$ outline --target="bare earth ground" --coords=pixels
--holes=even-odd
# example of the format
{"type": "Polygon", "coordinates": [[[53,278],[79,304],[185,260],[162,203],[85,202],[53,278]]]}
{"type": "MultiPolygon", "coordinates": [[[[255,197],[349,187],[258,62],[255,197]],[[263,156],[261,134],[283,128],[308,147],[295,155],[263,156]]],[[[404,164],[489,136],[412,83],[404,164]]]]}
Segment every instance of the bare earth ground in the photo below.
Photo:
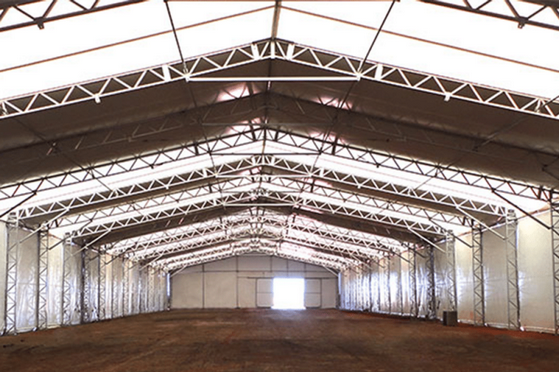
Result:
{"type": "Polygon", "coordinates": [[[169,312],[141,315],[97,323],[10,336],[0,337],[0,371],[54,371],[59,372],[112,371],[229,371],[384,371],[388,372],[413,371],[495,371],[504,372],[527,371],[559,371],[559,338],[554,336],[465,326],[444,328],[440,323],[382,317],[368,314],[343,312],[334,310],[281,311],[273,310],[175,310],[169,312]]]}

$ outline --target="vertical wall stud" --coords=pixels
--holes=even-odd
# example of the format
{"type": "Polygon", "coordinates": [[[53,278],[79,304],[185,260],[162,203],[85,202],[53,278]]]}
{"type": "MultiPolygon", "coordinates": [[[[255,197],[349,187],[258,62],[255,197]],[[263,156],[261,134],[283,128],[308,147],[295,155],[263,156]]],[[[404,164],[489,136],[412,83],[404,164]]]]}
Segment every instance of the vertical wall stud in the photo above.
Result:
{"type": "Polygon", "coordinates": [[[39,232],[38,273],[37,304],[37,329],[46,329],[48,324],[47,308],[48,300],[48,263],[49,241],[48,229],[41,229],[39,232]]]}
{"type": "Polygon", "coordinates": [[[72,290],[71,285],[72,277],[71,279],[72,267],[72,259],[73,257],[71,249],[71,237],[67,234],[62,248],[63,252],[63,264],[62,287],[63,291],[62,296],[62,305],[61,309],[62,313],[62,317],[61,317],[63,325],[71,325],[72,313],[71,301],[72,299],[71,294],[72,290]]]}
{"type": "Polygon", "coordinates": [[[123,301],[123,308],[122,315],[124,316],[131,315],[130,305],[129,290],[130,285],[129,282],[129,275],[130,271],[128,266],[129,260],[124,259],[122,263],[123,267],[122,285],[123,301]]]}
{"type": "Polygon", "coordinates": [[[16,320],[17,280],[17,266],[19,250],[19,239],[18,235],[19,225],[19,214],[10,214],[8,217],[9,227],[8,231],[7,258],[6,283],[5,306],[5,329],[4,333],[9,334],[16,334],[17,332],[16,320]],[[16,243],[12,243],[15,239],[16,243]]]}
{"type": "Polygon", "coordinates": [[[99,253],[98,267],[98,305],[99,309],[98,314],[98,320],[102,320],[106,319],[106,274],[107,258],[106,254],[99,253]]]}
{"type": "Polygon", "coordinates": [[[111,318],[116,318],[120,316],[119,311],[119,290],[118,271],[122,269],[122,265],[119,265],[115,258],[111,265],[112,270],[111,301],[111,318]]]}
{"type": "Polygon", "coordinates": [[[91,279],[89,251],[87,250],[82,250],[81,255],[82,264],[81,271],[81,276],[82,290],[80,295],[81,309],[82,309],[81,316],[81,323],[87,323],[91,322],[91,305],[90,301],[91,297],[91,279]]]}
{"type": "Polygon", "coordinates": [[[415,249],[407,251],[409,252],[409,270],[410,302],[410,315],[415,318],[417,318],[419,312],[417,298],[417,288],[416,265],[416,253],[415,249]]]}
{"type": "Polygon", "coordinates": [[[451,231],[447,231],[446,238],[446,262],[447,266],[446,279],[446,283],[448,302],[448,311],[457,311],[457,299],[456,276],[456,270],[455,243],[455,239],[454,235],[451,231]]]}
{"type": "Polygon", "coordinates": [[[428,254],[427,265],[427,314],[427,319],[436,319],[436,298],[435,275],[435,263],[434,248],[430,245],[426,250],[428,254]]]}
{"type": "Polygon", "coordinates": [[[398,260],[397,282],[397,303],[399,308],[398,311],[400,315],[404,315],[403,302],[403,296],[402,279],[402,275],[401,271],[402,267],[402,261],[400,257],[399,256],[395,256],[398,260]]]}
{"type": "Polygon", "coordinates": [[[506,247],[507,274],[508,320],[508,329],[520,329],[519,292],[518,280],[517,247],[517,219],[514,210],[508,210],[506,217],[506,237],[505,241],[506,247]]]}
{"type": "Polygon", "coordinates": [[[472,229],[472,248],[473,278],[474,300],[474,325],[479,326],[485,326],[485,298],[484,279],[483,256],[482,233],[481,229],[478,226],[472,229]]]}
{"type": "Polygon", "coordinates": [[[391,271],[391,258],[387,256],[387,262],[385,270],[386,272],[386,285],[385,289],[386,293],[386,297],[388,305],[388,313],[390,314],[392,313],[391,294],[391,287],[390,283],[391,271]]]}
{"type": "Polygon", "coordinates": [[[555,334],[559,336],[559,201],[551,201],[550,205],[551,219],[551,232],[552,258],[554,290],[554,320],[555,334]]]}

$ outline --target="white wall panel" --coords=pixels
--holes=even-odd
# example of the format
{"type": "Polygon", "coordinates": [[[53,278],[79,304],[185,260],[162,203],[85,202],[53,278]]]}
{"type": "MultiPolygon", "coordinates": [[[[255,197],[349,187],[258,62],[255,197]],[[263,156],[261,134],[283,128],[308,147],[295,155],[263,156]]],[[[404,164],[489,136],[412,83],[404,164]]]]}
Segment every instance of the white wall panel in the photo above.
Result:
{"type": "Polygon", "coordinates": [[[304,306],[307,308],[320,308],[321,306],[321,294],[319,293],[306,293],[304,299],[304,306]]]}
{"type": "Polygon", "coordinates": [[[36,320],[38,279],[38,237],[36,234],[28,238],[29,232],[25,230],[18,230],[12,229],[10,235],[9,244],[18,246],[17,277],[16,312],[16,328],[18,332],[23,332],[31,330],[35,328],[37,324],[36,320]]]}
{"type": "Polygon", "coordinates": [[[243,308],[256,308],[256,279],[250,278],[239,277],[237,286],[238,288],[238,307],[243,308]]]}
{"type": "Polygon", "coordinates": [[[210,272],[211,271],[236,271],[237,269],[237,257],[232,257],[232,258],[211,262],[210,262],[204,265],[204,271],[210,272]]]}
{"type": "Polygon", "coordinates": [[[330,279],[322,279],[322,308],[336,308],[336,300],[338,291],[337,288],[337,281],[334,277],[330,279]]]}
{"type": "Polygon", "coordinates": [[[272,271],[287,271],[287,263],[288,261],[282,258],[276,257],[272,257],[272,271]]]}
{"type": "Polygon", "coordinates": [[[238,259],[238,271],[271,271],[271,257],[267,256],[239,256],[238,259]]]}
{"type": "Polygon", "coordinates": [[[391,302],[391,306],[390,306],[392,314],[402,314],[402,303],[401,280],[401,262],[400,257],[396,256],[392,256],[390,259],[390,289],[391,293],[390,298],[391,302]]]}
{"type": "Polygon", "coordinates": [[[291,261],[288,261],[288,271],[293,272],[304,272],[305,270],[305,264],[301,262],[293,261],[289,260],[291,261]]]}
{"type": "MultiPolygon", "coordinates": [[[[473,282],[473,263],[472,248],[457,240],[455,243],[456,261],[456,274],[457,296],[457,301],[458,319],[467,322],[473,322],[474,318],[474,312],[473,295],[474,291],[473,282]]],[[[466,243],[471,244],[471,235],[469,234],[466,236],[461,237],[466,243]]]]}
{"type": "Polygon", "coordinates": [[[292,265],[291,261],[267,256],[252,256],[248,255],[226,260],[222,263],[214,262],[196,266],[180,272],[172,277],[172,308],[209,308],[213,307],[240,308],[268,307],[272,306],[272,278],[305,278],[313,295],[317,294],[322,298],[309,300],[313,307],[328,303],[328,307],[335,307],[337,294],[336,277],[324,269],[302,264],[292,265]],[[320,291],[324,281],[328,281],[328,285],[324,291],[320,291]],[[301,269],[304,271],[285,271],[289,267],[301,269]],[[276,269],[270,271],[270,267],[276,269]],[[318,300],[319,305],[315,305],[318,300]]]}
{"type": "Polygon", "coordinates": [[[68,313],[69,324],[73,325],[80,324],[81,318],[81,300],[80,295],[82,290],[81,281],[82,260],[81,257],[80,247],[72,245],[65,245],[65,260],[68,260],[68,264],[65,266],[65,270],[69,269],[65,276],[67,276],[67,281],[69,293],[69,303],[64,307],[67,309],[68,313]]]}
{"type": "Polygon", "coordinates": [[[204,306],[207,308],[235,308],[237,305],[237,296],[236,273],[232,272],[206,272],[204,275],[204,306]]]}
{"type": "MultiPolygon", "coordinates": [[[[506,260],[505,241],[491,232],[484,232],[482,237],[483,247],[483,255],[485,286],[485,298],[486,302],[485,317],[487,323],[493,326],[497,326],[501,327],[506,326],[508,322],[507,307],[507,281],[506,260]]],[[[504,228],[500,228],[496,231],[504,236],[505,232],[504,228]]]]}
{"type": "Polygon", "coordinates": [[[171,306],[174,308],[204,308],[204,302],[203,288],[204,282],[202,273],[191,273],[187,275],[176,275],[172,277],[171,294],[171,306]]]}
{"type": "MultiPolygon", "coordinates": [[[[554,325],[553,278],[551,240],[551,233],[535,221],[529,218],[524,218],[519,221],[519,231],[518,238],[519,246],[518,257],[520,304],[520,315],[521,323],[525,329],[541,331],[542,330],[553,331],[554,325]]],[[[548,212],[537,217],[546,224],[550,224],[550,216],[548,212]]]]}
{"type": "Polygon", "coordinates": [[[273,279],[262,279],[256,279],[256,303],[257,307],[273,307],[273,279]]]}
{"type": "Polygon", "coordinates": [[[62,299],[62,292],[63,288],[62,284],[63,276],[63,248],[62,244],[57,244],[60,240],[53,237],[49,237],[49,244],[55,248],[51,248],[48,253],[48,263],[47,267],[48,285],[47,318],[47,323],[48,327],[59,327],[62,323],[61,313],[62,299]]]}

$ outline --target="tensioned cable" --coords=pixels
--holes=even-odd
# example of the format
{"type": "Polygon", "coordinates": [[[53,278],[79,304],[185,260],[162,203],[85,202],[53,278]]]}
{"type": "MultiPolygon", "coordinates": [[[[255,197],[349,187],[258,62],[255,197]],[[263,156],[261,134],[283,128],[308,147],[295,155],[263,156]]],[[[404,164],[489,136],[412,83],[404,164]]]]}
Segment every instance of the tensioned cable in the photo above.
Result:
{"type": "Polygon", "coordinates": [[[168,0],[164,0],[164,1],[169,19],[174,37],[180,57],[183,67],[183,72],[185,75],[189,72],[188,71],[185,60],[183,55],[181,46],[178,37],[176,29],[172,15],[168,2],[168,0]]]}

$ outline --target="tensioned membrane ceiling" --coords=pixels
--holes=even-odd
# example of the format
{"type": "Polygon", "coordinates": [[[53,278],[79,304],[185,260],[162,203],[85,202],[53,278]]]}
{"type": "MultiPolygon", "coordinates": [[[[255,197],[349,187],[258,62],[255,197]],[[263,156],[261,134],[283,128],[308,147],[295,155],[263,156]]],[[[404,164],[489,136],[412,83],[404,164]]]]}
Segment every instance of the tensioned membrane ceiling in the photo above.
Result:
{"type": "Polygon", "coordinates": [[[0,93],[2,137],[0,147],[0,214],[33,230],[48,229],[55,235],[70,237],[76,243],[172,270],[206,261],[251,252],[274,254],[338,269],[451,237],[458,238],[473,227],[487,228],[503,222],[512,211],[518,216],[540,210],[553,200],[558,181],[559,50],[559,14],[553,4],[496,1],[477,3],[402,1],[154,1],[0,2],[0,93]]]}

